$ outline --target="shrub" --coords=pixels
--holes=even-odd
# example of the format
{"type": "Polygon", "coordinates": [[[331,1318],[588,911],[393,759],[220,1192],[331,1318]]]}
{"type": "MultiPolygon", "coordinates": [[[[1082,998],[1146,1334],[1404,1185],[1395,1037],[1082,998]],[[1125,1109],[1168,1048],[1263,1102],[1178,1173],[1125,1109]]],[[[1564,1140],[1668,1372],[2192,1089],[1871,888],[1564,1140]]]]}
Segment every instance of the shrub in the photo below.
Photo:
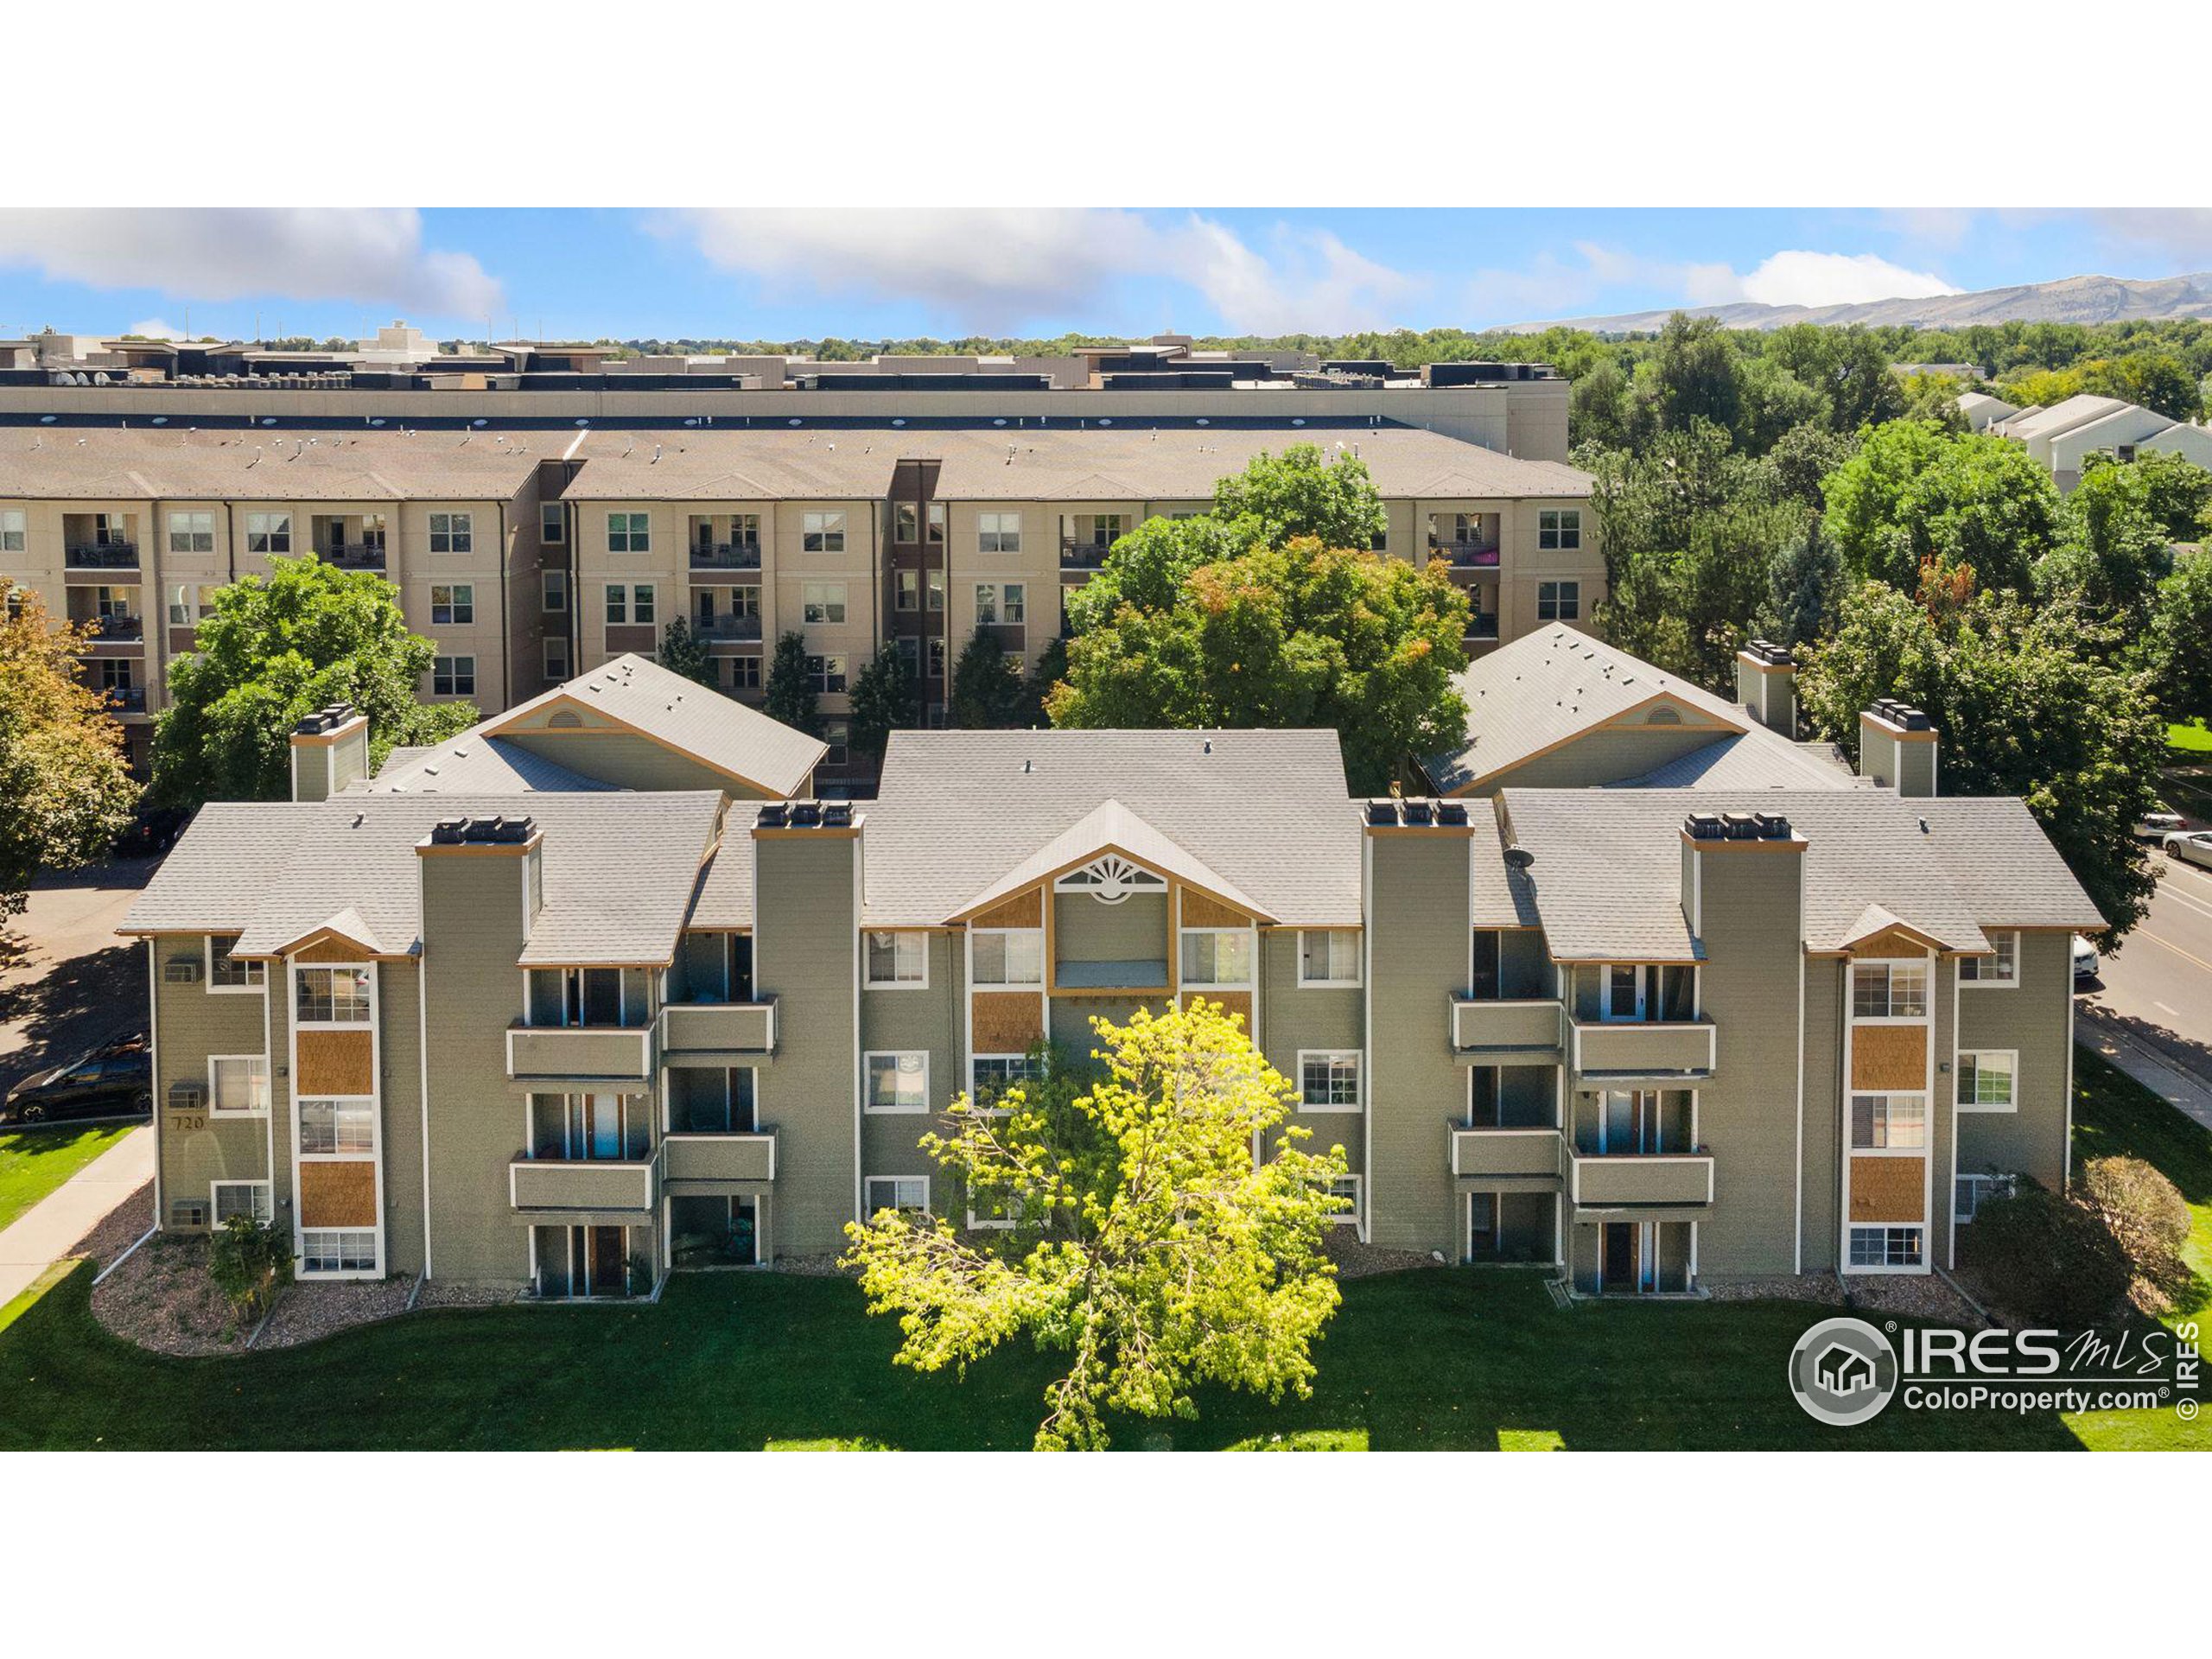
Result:
{"type": "Polygon", "coordinates": [[[2174,1183],[2152,1164],[2137,1158],[2115,1156],[2091,1160],[2083,1166],[2078,1183],[2080,1200],[2097,1213],[2139,1273],[2153,1275],[2171,1267],[2190,1235],[2191,1219],[2188,1205],[2174,1183]]]}
{"type": "Polygon", "coordinates": [[[1974,1255],[1993,1290],[2007,1307],[2037,1323],[2070,1331],[2093,1326],[2111,1313],[2128,1291],[2132,1275],[2127,1255],[2095,1211],[2023,1179],[2013,1195],[1984,1201],[1973,1223],[1974,1255]]]}
{"type": "Polygon", "coordinates": [[[293,1281],[293,1259],[290,1239],[271,1224],[259,1223],[248,1215],[232,1215],[213,1236],[210,1260],[210,1274],[243,1322],[265,1317],[281,1289],[293,1281]]]}

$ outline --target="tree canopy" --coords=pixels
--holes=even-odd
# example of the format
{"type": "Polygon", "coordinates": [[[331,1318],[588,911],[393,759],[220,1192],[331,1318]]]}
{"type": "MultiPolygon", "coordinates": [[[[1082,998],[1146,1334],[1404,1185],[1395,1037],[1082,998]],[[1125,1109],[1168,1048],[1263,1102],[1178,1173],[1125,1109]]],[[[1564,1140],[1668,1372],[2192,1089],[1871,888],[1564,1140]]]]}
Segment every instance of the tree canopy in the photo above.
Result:
{"type": "Polygon", "coordinates": [[[199,623],[194,650],[173,660],[168,675],[169,705],[156,721],[153,792],[169,804],[194,804],[205,800],[286,799],[289,795],[289,733],[302,717],[332,702],[348,702],[369,718],[370,765],[375,768],[394,746],[433,744],[477,722],[480,712],[469,703],[418,702],[417,684],[431,670],[436,647],[408,630],[394,586],[376,572],[341,570],[308,556],[271,558],[269,576],[245,576],[213,590],[212,612],[199,623]]]}
{"type": "Polygon", "coordinates": [[[719,690],[721,685],[706,640],[694,630],[686,618],[677,617],[665,625],[657,659],[659,665],[704,686],[719,690]]]}
{"type": "Polygon", "coordinates": [[[762,712],[791,728],[819,738],[823,726],[803,632],[789,630],[779,636],[766,671],[763,690],[762,712]]]}
{"type": "Polygon", "coordinates": [[[76,653],[86,648],[84,630],[51,624],[36,594],[0,575],[0,919],[23,911],[29,881],[42,872],[77,868],[100,859],[129,823],[140,791],[129,775],[121,730],[108,711],[106,699],[79,679],[76,653]]]}
{"type": "Polygon", "coordinates": [[[2034,461],[2021,444],[1988,435],[1953,435],[1928,422],[1898,421],[1874,428],[1824,484],[1827,531],[1852,577],[1883,581],[1910,594],[1926,560],[1971,566],[1984,590],[2030,592],[2034,563],[2057,543],[2061,532],[2061,498],[2048,468],[2034,461]]]}
{"type": "Polygon", "coordinates": [[[955,660],[951,677],[949,711],[953,726],[968,728],[1001,728],[1016,724],[1023,716],[1027,704],[1022,671],[988,628],[978,626],[955,660]]]}
{"type": "Polygon", "coordinates": [[[1193,1418],[1201,1383],[1250,1390],[1272,1401],[1311,1392],[1312,1347],[1341,1300],[1322,1240],[1344,1201],[1332,1192],[1346,1168],[1341,1147],[1317,1155],[1303,1147],[1309,1132],[1286,1121],[1295,1091],[1255,1050],[1237,1018],[1202,1000],[1159,1014],[1140,1008],[1124,1026],[1094,1018],[1101,1069],[1087,1076],[1061,1062],[982,1104],[960,1097],[922,1147],[950,1179],[950,1204],[1003,1224],[980,1230],[918,1211],[884,1211],[847,1230],[871,1313],[897,1313],[903,1336],[895,1362],[923,1372],[963,1368],[1020,1335],[1068,1357],[1067,1370],[1046,1389],[1047,1413],[1035,1434],[1039,1449],[1103,1448],[1108,1413],[1193,1418]]]}
{"type": "Polygon", "coordinates": [[[919,721],[919,689],[911,665],[893,641],[886,640],[851,683],[848,743],[852,753],[872,761],[881,759],[893,730],[914,727],[919,721]]]}

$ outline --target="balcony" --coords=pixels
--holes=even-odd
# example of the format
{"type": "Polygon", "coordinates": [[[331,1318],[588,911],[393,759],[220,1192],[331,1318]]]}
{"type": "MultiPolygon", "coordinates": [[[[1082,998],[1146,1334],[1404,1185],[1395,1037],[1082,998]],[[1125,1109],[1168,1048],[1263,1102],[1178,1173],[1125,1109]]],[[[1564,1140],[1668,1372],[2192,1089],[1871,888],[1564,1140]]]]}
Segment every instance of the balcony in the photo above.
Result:
{"type": "Polygon", "coordinates": [[[70,569],[105,570],[124,569],[137,570],[139,566],[139,552],[136,543],[117,541],[67,546],[65,553],[65,569],[70,569]]]}
{"type": "Polygon", "coordinates": [[[1717,1051],[1717,1029],[1711,1020],[1592,1022],[1570,1020],[1570,1065],[1579,1077],[1600,1085],[1643,1081],[1662,1084],[1700,1081],[1713,1075],[1717,1051]]]}
{"type": "Polygon", "coordinates": [[[652,1078],[654,1061],[654,1027],[532,1027],[512,1025],[507,1032],[507,1073],[512,1080],[588,1084],[642,1084],[652,1078]]]}
{"type": "Polygon", "coordinates": [[[664,1140],[663,1177],[667,1182],[773,1182],[777,1168],[777,1137],[773,1131],[754,1134],[672,1134],[664,1140]]]}
{"type": "Polygon", "coordinates": [[[1567,1194],[1577,1209],[1600,1210],[1618,1209],[1636,1210],[1703,1208],[1713,1205],[1714,1190],[1714,1159],[1704,1149],[1681,1154],[1591,1154],[1568,1149],[1567,1194]]]}
{"type": "Polygon", "coordinates": [[[510,1203],[517,1212],[621,1212],[650,1217],[658,1207],[658,1167],[661,1155],[657,1153],[638,1160],[566,1160],[535,1159],[518,1154],[510,1162],[510,1203]]]}
{"type": "Polygon", "coordinates": [[[146,690],[142,687],[111,687],[103,689],[111,712],[120,715],[143,715],[147,710],[146,690]]]}
{"type": "Polygon", "coordinates": [[[1064,537],[1061,545],[1060,566],[1063,569],[1095,570],[1102,569],[1110,550],[1110,543],[1081,541],[1072,537],[1064,537]]]}
{"type": "Polygon", "coordinates": [[[1493,1058],[1525,1055],[1535,1059],[1558,1059],[1562,1046],[1563,1005],[1559,999],[1459,999],[1450,1003],[1452,1045],[1456,1052],[1493,1058]]]}
{"type": "Polygon", "coordinates": [[[1453,570],[1493,569],[1498,568],[1501,562],[1501,549],[1497,544],[1431,538],[1428,548],[1432,557],[1444,559],[1453,570]]]}
{"type": "Polygon", "coordinates": [[[761,566],[761,550],[757,543],[695,543],[690,549],[690,567],[693,569],[759,569],[761,566]]]}
{"type": "Polygon", "coordinates": [[[1558,1191],[1566,1158],[1560,1131],[1549,1128],[1463,1128],[1454,1125],[1449,1131],[1449,1168],[1455,1178],[1478,1179],[1526,1190],[1558,1191]]]}
{"type": "Polygon", "coordinates": [[[671,1061],[727,1055],[758,1055],[772,1053],[775,1048],[777,1002],[773,997],[762,1001],[718,1003],[669,1003],[661,1013],[661,1047],[671,1061]]]}
{"type": "Polygon", "coordinates": [[[340,569],[362,570],[381,570],[386,568],[386,550],[383,544],[350,543],[333,542],[318,550],[318,556],[322,563],[340,569]]]}
{"type": "Polygon", "coordinates": [[[1485,615],[1471,615],[1465,638],[1471,642],[1496,642],[1499,637],[1499,620],[1496,613],[1485,615]]]}
{"type": "Polygon", "coordinates": [[[702,617],[695,615],[690,620],[690,628],[695,637],[710,642],[760,641],[763,635],[762,620],[758,616],[721,615],[702,617]]]}
{"type": "Polygon", "coordinates": [[[111,654],[137,654],[143,649],[144,621],[141,616],[112,614],[103,616],[72,620],[86,629],[86,649],[88,653],[111,654]]]}

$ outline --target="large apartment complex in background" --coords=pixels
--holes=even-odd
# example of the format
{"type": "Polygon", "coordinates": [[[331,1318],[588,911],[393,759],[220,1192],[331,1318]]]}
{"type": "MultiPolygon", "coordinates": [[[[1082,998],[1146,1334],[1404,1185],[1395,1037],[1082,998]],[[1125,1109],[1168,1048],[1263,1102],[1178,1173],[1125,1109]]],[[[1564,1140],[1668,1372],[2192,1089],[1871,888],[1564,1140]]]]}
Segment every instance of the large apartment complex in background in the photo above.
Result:
{"type": "Polygon", "coordinates": [[[288,1230],[307,1277],[420,1274],[550,1299],[643,1294],[677,1268],[829,1255],[855,1218],[905,1206],[990,1228],[918,1144],[953,1096],[1020,1077],[1046,1039],[1084,1053],[1090,1018],[1202,995],[1234,1011],[1297,1092],[1297,1121],[1349,1157],[1347,1224],[1372,1243],[1467,1261],[1548,1264],[1585,1294],[1653,1294],[1798,1271],[1922,1273],[1949,1261],[1982,1196],[2012,1175],[2065,1179],[2071,1053],[2069,934],[2101,920],[2020,802],[1936,796],[1937,736],[1917,710],[1882,703],[1864,716],[1863,773],[1796,737],[1793,666],[1770,646],[1745,652],[1735,702],[1700,692],[1556,623],[1471,665],[1466,743],[1432,762],[1433,796],[1353,800],[1328,731],[897,733],[872,802],[813,799],[823,747],[633,656],[618,656],[435,748],[397,753],[369,778],[363,721],[336,709],[296,734],[294,804],[207,806],[132,908],[125,931],[149,939],[162,1227],[185,1232],[255,1213],[288,1230]]]}
{"type": "MultiPolygon", "coordinates": [[[[419,694],[499,711],[625,652],[653,653],[669,621],[684,617],[707,641],[725,691],[757,700],[776,637],[800,632],[834,741],[840,738],[849,682],[881,640],[908,652],[935,719],[946,700],[952,662],[980,626],[1026,666],[1064,626],[1063,595],[1094,574],[1112,541],[1149,516],[1205,511],[1217,481],[1263,452],[1306,442],[1365,462],[1388,505],[1387,556],[1445,559],[1473,601],[1469,649],[1478,653],[1554,620],[1585,625],[1601,595],[1603,569],[1587,508],[1588,476],[1566,465],[1566,383],[1547,377],[1482,378],[1516,365],[1458,365],[1438,384],[1316,372],[1322,384],[1225,381],[1198,370],[1124,374],[1095,362],[1084,385],[1006,390],[1007,373],[953,374],[950,391],[884,370],[772,391],[208,392],[184,385],[0,388],[0,573],[38,591],[52,613],[99,626],[86,672],[113,695],[141,762],[170,659],[188,650],[215,587],[307,550],[391,580],[411,627],[438,646],[419,694]]],[[[835,743],[821,785],[851,782],[835,743]]]]}

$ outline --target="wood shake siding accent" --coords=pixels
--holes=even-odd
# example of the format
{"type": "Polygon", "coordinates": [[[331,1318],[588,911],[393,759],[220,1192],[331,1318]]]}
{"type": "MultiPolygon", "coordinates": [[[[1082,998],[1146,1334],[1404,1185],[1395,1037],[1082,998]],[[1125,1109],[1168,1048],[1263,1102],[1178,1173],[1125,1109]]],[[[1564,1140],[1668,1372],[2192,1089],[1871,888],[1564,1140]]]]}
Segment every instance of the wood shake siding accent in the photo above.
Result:
{"type": "Polygon", "coordinates": [[[1855,1027],[1853,1044],[1852,1088],[1860,1091],[1920,1091],[1926,1087],[1929,1032],[1923,1024],[1888,1026],[1861,1024],[1855,1027]]]}
{"type": "Polygon", "coordinates": [[[1857,958],[1873,960],[1918,960],[1926,957],[1927,947],[1922,943],[1907,938],[1893,930],[1885,930],[1851,946],[1852,953],[1857,958]]]}
{"type": "Polygon", "coordinates": [[[975,991],[972,995],[972,1052],[978,1053],[1023,1052],[1044,1036],[1041,1000],[1034,989],[1014,991],[975,991]]]}
{"type": "Polygon", "coordinates": [[[1919,1223],[1923,1215],[1925,1176],[1923,1159],[1915,1156],[1899,1157],[1855,1155],[1851,1160],[1851,1192],[1850,1223],[1859,1225],[1887,1223],[1919,1223]]]}
{"type": "Polygon", "coordinates": [[[332,964],[357,964],[364,961],[364,951],[359,945],[340,940],[325,939],[293,954],[292,960],[302,965],[332,964]]]}
{"type": "Polygon", "coordinates": [[[376,1225],[376,1165],[372,1160],[308,1160],[301,1165],[299,1199],[300,1225],[308,1228],[368,1228],[376,1225]]]}
{"type": "Polygon", "coordinates": [[[1034,928],[1042,926],[1042,888],[1033,888],[1011,898],[989,910],[977,914],[970,922],[970,927],[987,929],[1007,928],[1034,928]]]}
{"type": "Polygon", "coordinates": [[[1186,1007],[1192,1001],[1200,999],[1220,1005],[1226,1014],[1241,1017],[1247,1036],[1253,1034],[1253,996],[1248,992],[1201,987],[1191,989],[1185,994],[1184,1001],[1186,1007]]]}
{"type": "Polygon", "coordinates": [[[1178,888],[1180,900],[1180,926],[1186,928],[1239,928],[1249,925],[1252,918],[1187,887],[1178,888]]]}
{"type": "Polygon", "coordinates": [[[298,1033],[296,1094],[307,1097],[370,1096],[374,1090],[373,1033],[366,1027],[353,1030],[308,1030],[298,1033]]]}

